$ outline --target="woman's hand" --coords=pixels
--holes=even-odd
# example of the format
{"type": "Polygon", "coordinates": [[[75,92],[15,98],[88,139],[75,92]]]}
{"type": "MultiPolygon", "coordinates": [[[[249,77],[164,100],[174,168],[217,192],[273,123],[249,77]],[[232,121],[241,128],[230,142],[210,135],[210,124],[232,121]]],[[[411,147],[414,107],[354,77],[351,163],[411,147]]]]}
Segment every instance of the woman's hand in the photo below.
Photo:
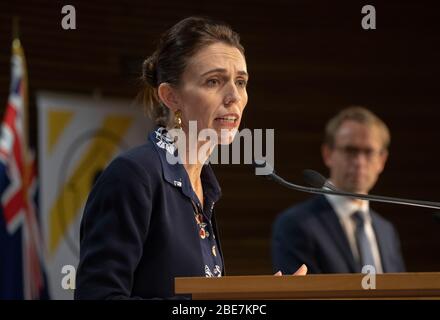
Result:
{"type": "MultiPolygon", "coordinates": [[[[291,275],[298,276],[302,276],[306,275],[308,270],[306,265],[304,263],[296,272],[291,275]]],[[[273,275],[277,276],[281,276],[283,272],[279,271],[273,275]]]]}

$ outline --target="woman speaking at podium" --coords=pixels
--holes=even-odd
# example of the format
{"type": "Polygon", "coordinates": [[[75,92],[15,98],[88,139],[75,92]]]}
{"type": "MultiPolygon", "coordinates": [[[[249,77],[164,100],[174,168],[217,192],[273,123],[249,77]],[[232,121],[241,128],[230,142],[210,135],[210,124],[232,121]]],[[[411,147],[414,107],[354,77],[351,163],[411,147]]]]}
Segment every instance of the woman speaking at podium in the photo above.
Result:
{"type": "MultiPolygon", "coordinates": [[[[149,134],[147,142],[118,156],[102,173],[92,189],[85,207],[80,230],[80,260],[77,273],[75,299],[162,299],[185,298],[174,294],[174,278],[196,276],[218,277],[224,274],[224,263],[214,215],[215,204],[221,196],[221,190],[210,165],[206,163],[215,144],[230,144],[239,126],[248,98],[246,89],[248,75],[244,52],[238,36],[228,25],[203,18],[191,17],[179,22],[163,34],[156,50],[143,64],[144,98],[146,111],[158,126],[149,134]],[[199,132],[207,128],[217,138],[208,142],[198,140],[199,132]],[[176,157],[182,161],[171,161],[176,157]]],[[[297,273],[304,274],[307,268],[302,268],[297,273]]]]}

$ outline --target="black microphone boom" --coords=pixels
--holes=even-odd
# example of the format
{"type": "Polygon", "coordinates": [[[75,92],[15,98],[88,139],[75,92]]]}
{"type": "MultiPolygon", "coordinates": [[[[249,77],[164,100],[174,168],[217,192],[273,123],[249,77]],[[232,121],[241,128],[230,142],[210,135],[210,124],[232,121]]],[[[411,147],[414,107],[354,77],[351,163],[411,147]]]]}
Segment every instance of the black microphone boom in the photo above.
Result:
{"type": "MultiPolygon", "coordinates": [[[[282,185],[288,188],[303,192],[318,194],[325,194],[341,196],[371,201],[396,204],[413,206],[436,209],[440,209],[440,203],[436,202],[416,200],[397,198],[382,196],[353,193],[342,191],[337,189],[331,184],[326,184],[326,179],[316,172],[308,176],[308,183],[312,184],[315,187],[308,187],[302,186],[289,182],[278,176],[272,168],[270,173],[264,176],[267,178],[273,180],[282,185]],[[326,187],[329,189],[324,189],[321,187],[326,187]]],[[[257,167],[269,167],[265,161],[255,160],[254,165],[257,167]]],[[[313,170],[308,170],[307,172],[311,172],[313,170]]]]}

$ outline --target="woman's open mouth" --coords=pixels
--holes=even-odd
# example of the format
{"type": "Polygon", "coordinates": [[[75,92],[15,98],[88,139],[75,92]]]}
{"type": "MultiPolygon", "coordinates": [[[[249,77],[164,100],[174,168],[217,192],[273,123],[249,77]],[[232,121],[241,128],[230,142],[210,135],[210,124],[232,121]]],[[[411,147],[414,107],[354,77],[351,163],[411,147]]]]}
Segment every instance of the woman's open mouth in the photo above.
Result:
{"type": "Polygon", "coordinates": [[[239,116],[236,114],[229,114],[219,117],[215,118],[215,122],[219,124],[221,126],[219,127],[230,128],[234,128],[238,126],[238,124],[239,116]]]}

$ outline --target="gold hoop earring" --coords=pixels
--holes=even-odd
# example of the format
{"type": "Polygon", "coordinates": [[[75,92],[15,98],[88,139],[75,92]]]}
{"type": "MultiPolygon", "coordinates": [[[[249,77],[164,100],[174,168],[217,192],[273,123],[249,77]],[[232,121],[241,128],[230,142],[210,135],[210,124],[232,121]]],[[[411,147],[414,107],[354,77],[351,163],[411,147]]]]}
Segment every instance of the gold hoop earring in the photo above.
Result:
{"type": "Polygon", "coordinates": [[[176,129],[182,129],[182,120],[181,118],[182,114],[180,110],[177,110],[174,115],[174,125],[176,129]]]}

